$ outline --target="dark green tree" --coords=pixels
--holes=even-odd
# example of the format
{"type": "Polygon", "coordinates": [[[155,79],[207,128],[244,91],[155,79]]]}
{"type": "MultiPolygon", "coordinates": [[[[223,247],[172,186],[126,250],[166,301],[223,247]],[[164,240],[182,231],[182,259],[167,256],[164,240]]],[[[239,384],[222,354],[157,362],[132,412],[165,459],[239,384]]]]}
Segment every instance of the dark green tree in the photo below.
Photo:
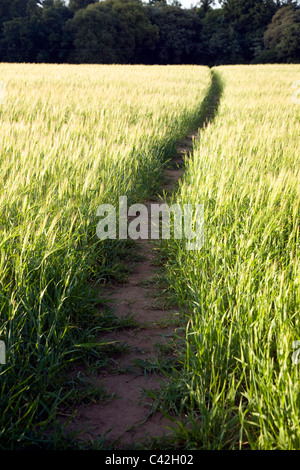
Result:
{"type": "Polygon", "coordinates": [[[43,3],[43,8],[38,7],[35,2],[29,0],[26,5],[26,16],[21,17],[17,17],[3,23],[1,42],[2,59],[8,61],[43,62],[63,62],[66,58],[69,52],[68,50],[71,46],[71,40],[68,34],[65,30],[65,23],[70,18],[71,14],[68,8],[59,0],[49,0],[43,3]]]}
{"type": "MultiPolygon", "coordinates": [[[[1,25],[5,22],[10,20],[14,18],[23,17],[25,17],[27,12],[27,8],[28,0],[0,0],[0,23],[1,25]]],[[[37,2],[33,0],[36,5],[37,2]]]]}
{"type": "Polygon", "coordinates": [[[292,61],[299,62],[300,58],[300,10],[294,5],[288,5],[279,9],[273,17],[264,34],[264,43],[266,50],[271,52],[278,62],[290,62],[292,61]]]}
{"type": "Polygon", "coordinates": [[[158,38],[158,28],[152,25],[147,15],[147,11],[139,0],[107,0],[102,2],[89,5],[86,9],[77,11],[73,19],[69,20],[67,27],[73,37],[74,51],[70,56],[70,60],[75,62],[96,63],[129,63],[144,62],[144,56],[147,62],[148,50],[153,49],[158,38]]]}
{"type": "Polygon", "coordinates": [[[139,0],[51,0],[0,0],[0,61],[60,62],[69,61],[79,63],[149,63],[170,64],[189,63],[215,65],[220,64],[262,62],[299,62],[299,20],[300,0],[219,0],[220,8],[214,8],[215,0],[199,0],[197,7],[183,9],[180,4],[180,0],[149,0],[147,4],[139,0]]]}
{"type": "Polygon", "coordinates": [[[95,3],[99,0],[69,0],[69,9],[74,13],[80,9],[84,9],[90,4],[95,3]]]}
{"type": "MultiPolygon", "coordinates": [[[[122,27],[117,39],[116,47],[122,49],[123,46],[125,50],[129,41],[132,46],[131,53],[128,49],[124,58],[124,62],[129,61],[133,63],[147,63],[149,52],[153,51],[159,37],[158,29],[157,26],[151,24],[151,22],[147,14],[147,11],[140,0],[106,0],[107,5],[110,7],[113,15],[119,18],[122,27]]],[[[120,57],[122,57],[122,52],[120,49],[120,57]]]]}
{"type": "Polygon", "coordinates": [[[148,6],[148,12],[151,23],[157,27],[159,31],[159,39],[155,49],[151,55],[151,63],[165,64],[194,63],[202,63],[201,52],[201,39],[200,35],[201,25],[200,19],[195,10],[184,10],[179,7],[170,5],[158,5],[148,6]]]}
{"type": "Polygon", "coordinates": [[[272,49],[280,43],[283,36],[285,30],[294,24],[300,22],[300,11],[295,9],[293,6],[284,6],[277,11],[274,15],[264,34],[264,44],[267,49],[272,49]]]}
{"type": "Polygon", "coordinates": [[[70,48],[72,47],[71,38],[65,28],[66,21],[71,18],[71,11],[59,0],[55,0],[48,6],[44,5],[38,27],[39,43],[39,49],[37,56],[37,61],[52,62],[61,62],[65,61],[69,53],[70,48]]]}
{"type": "Polygon", "coordinates": [[[300,63],[300,22],[298,22],[293,24],[286,28],[282,35],[281,41],[276,47],[277,56],[280,62],[287,62],[300,63]]]}
{"type": "Polygon", "coordinates": [[[69,56],[69,61],[77,63],[110,63],[117,62],[117,52],[114,48],[118,31],[120,27],[118,19],[112,16],[110,9],[106,5],[100,4],[94,4],[85,9],[81,9],[77,11],[73,19],[69,20],[66,26],[67,30],[71,35],[73,43],[74,49],[69,56]]]}
{"type": "Polygon", "coordinates": [[[204,17],[207,13],[208,11],[212,9],[212,7],[215,3],[215,0],[200,0],[197,6],[198,13],[200,17],[204,17]]]}
{"type": "Polygon", "coordinates": [[[223,5],[224,19],[226,23],[230,25],[233,29],[237,38],[241,52],[241,61],[250,62],[254,57],[259,43],[263,48],[263,35],[266,28],[277,9],[278,8],[273,0],[226,0],[221,4],[223,5]]]}

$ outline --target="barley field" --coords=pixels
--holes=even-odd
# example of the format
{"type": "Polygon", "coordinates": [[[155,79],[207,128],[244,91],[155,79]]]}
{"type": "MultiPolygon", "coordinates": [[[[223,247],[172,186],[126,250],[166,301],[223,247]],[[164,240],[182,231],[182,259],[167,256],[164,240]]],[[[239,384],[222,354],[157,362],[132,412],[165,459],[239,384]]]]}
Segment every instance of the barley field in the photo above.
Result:
{"type": "Polygon", "coordinates": [[[66,380],[66,371],[74,362],[101,368],[114,346],[99,340],[99,333],[130,325],[131,319],[118,319],[99,296],[101,282],[124,279],[128,265],[136,256],[135,242],[119,240],[100,241],[96,235],[96,210],[100,203],[117,204],[119,195],[127,195],[129,203],[141,202],[160,193],[164,169],[176,152],[178,142],[202,121],[208,120],[185,159],[184,174],[170,201],[182,204],[204,204],[204,246],[199,251],[186,251],[185,240],[163,240],[157,244],[162,263],[165,300],[179,307],[185,341],[179,353],[180,370],[173,368],[171,382],[156,394],[157,406],[167,414],[177,413],[175,435],[167,445],[177,449],[300,449],[300,366],[298,354],[300,335],[300,271],[299,258],[300,174],[299,159],[300,105],[294,98],[293,84],[300,79],[300,65],[246,65],[213,67],[187,66],[50,65],[0,64],[0,77],[6,88],[6,104],[0,104],[0,229],[0,340],[6,344],[6,364],[0,364],[0,449],[75,447],[74,443],[66,441],[57,420],[57,408],[85,400],[102,399],[106,391],[92,388],[87,382],[66,380]]]}
{"type": "Polygon", "coordinates": [[[79,384],[67,384],[62,372],[74,361],[92,358],[100,363],[107,351],[106,345],[96,340],[98,332],[118,327],[118,319],[101,307],[93,289],[96,283],[124,275],[124,259],[135,256],[129,244],[102,242],[96,237],[96,209],[100,203],[115,203],[120,195],[126,195],[131,202],[140,202],[156,193],[160,185],[162,169],[173,153],[177,142],[197,121],[201,104],[211,81],[209,69],[205,67],[92,66],[0,64],[0,76],[6,87],[6,103],[0,106],[0,157],[1,171],[0,196],[1,256],[0,289],[1,302],[0,340],[6,344],[6,364],[0,366],[0,447],[55,446],[59,439],[54,426],[58,404],[75,401],[74,390],[79,384]],[[44,440],[42,432],[52,423],[52,438],[44,440]]]}
{"type": "Polygon", "coordinates": [[[299,261],[300,171],[299,160],[300,106],[295,101],[293,84],[300,76],[300,65],[267,65],[263,66],[223,66],[212,69],[223,91],[216,119],[201,134],[187,163],[184,179],[176,196],[177,203],[203,203],[205,218],[205,241],[202,250],[186,252],[183,244],[173,240],[164,245],[170,259],[165,273],[169,281],[171,294],[187,310],[187,350],[185,356],[185,376],[178,378],[178,395],[189,411],[191,427],[180,426],[179,438],[184,440],[189,448],[218,449],[300,449],[300,364],[295,347],[300,337],[300,266],[299,261]]]}

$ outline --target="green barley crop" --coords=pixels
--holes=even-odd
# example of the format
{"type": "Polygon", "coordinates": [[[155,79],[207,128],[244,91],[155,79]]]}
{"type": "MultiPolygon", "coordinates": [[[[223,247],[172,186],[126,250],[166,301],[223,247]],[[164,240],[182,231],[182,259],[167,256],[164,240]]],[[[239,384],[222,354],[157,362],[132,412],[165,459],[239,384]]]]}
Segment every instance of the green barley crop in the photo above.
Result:
{"type": "Polygon", "coordinates": [[[6,104],[0,105],[0,160],[1,170],[0,193],[0,321],[0,339],[6,343],[8,363],[0,365],[0,448],[21,448],[34,443],[38,446],[47,445],[39,433],[54,422],[57,406],[67,398],[59,378],[66,365],[82,356],[86,349],[96,357],[101,356],[101,345],[94,345],[98,330],[111,326],[103,311],[95,309],[96,301],[91,284],[114,274],[119,267],[120,244],[100,242],[96,236],[96,209],[100,203],[116,203],[119,195],[127,195],[129,202],[141,202],[158,191],[163,166],[173,153],[177,142],[197,120],[201,104],[210,82],[210,69],[203,67],[96,66],[0,64],[0,77],[6,86],[6,104]]]}
{"type": "Polygon", "coordinates": [[[223,449],[300,449],[300,364],[292,360],[294,341],[300,340],[300,248],[299,244],[300,192],[299,140],[300,130],[300,105],[295,102],[293,84],[300,76],[300,65],[267,65],[263,66],[222,66],[214,69],[215,78],[224,88],[216,120],[203,130],[187,165],[184,180],[176,197],[179,203],[203,203],[205,215],[205,242],[202,250],[186,252],[180,243],[168,242],[169,263],[166,272],[173,291],[188,313],[185,377],[181,382],[180,399],[186,405],[192,426],[180,426],[179,438],[188,448],[223,449]]]}

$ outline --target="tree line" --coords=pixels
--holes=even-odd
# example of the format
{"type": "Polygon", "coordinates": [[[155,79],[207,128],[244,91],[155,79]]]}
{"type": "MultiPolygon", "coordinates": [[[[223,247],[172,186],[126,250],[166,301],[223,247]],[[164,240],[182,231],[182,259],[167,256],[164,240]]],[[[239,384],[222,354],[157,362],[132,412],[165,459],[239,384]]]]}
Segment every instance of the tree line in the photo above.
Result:
{"type": "Polygon", "coordinates": [[[164,0],[151,0],[147,3],[137,0],[46,0],[0,0],[0,62],[74,63],[165,64],[201,64],[209,66],[227,64],[286,62],[300,62],[300,7],[298,1],[252,0],[223,0],[214,5],[214,0],[200,0],[197,6],[184,10],[178,0],[172,0],[171,4],[164,0]]]}

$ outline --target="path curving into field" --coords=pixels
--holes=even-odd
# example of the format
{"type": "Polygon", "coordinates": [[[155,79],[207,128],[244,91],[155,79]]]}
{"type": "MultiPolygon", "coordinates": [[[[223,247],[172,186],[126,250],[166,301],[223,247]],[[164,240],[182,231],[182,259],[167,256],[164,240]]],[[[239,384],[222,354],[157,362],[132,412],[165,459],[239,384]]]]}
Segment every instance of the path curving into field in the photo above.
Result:
{"type": "MultiPolygon", "coordinates": [[[[157,365],[163,351],[175,337],[180,340],[176,328],[176,310],[164,308],[156,302],[162,295],[156,280],[161,272],[156,261],[157,255],[154,242],[150,240],[136,240],[141,258],[135,265],[133,270],[129,275],[126,283],[110,285],[101,290],[101,295],[111,300],[115,308],[115,315],[120,318],[132,315],[137,323],[135,328],[113,331],[104,335],[101,339],[110,342],[126,345],[126,352],[112,359],[111,367],[102,368],[98,374],[98,381],[114,396],[109,401],[87,405],[80,405],[76,410],[76,416],[67,426],[68,432],[78,433],[79,440],[94,441],[105,437],[105,447],[116,449],[135,449],[141,446],[149,448],[152,439],[171,436],[174,424],[159,411],[153,412],[151,401],[144,392],[145,388],[155,393],[168,378],[159,372],[157,365]]],[[[183,174],[184,160],[192,149],[194,140],[199,138],[199,130],[214,119],[221,95],[221,88],[217,83],[217,79],[213,76],[212,85],[208,94],[204,116],[198,130],[187,135],[177,148],[177,153],[165,172],[165,182],[161,189],[161,193],[171,194],[183,174]]],[[[149,200],[144,203],[148,208],[148,213],[150,218],[150,206],[154,201],[149,200]]]]}

